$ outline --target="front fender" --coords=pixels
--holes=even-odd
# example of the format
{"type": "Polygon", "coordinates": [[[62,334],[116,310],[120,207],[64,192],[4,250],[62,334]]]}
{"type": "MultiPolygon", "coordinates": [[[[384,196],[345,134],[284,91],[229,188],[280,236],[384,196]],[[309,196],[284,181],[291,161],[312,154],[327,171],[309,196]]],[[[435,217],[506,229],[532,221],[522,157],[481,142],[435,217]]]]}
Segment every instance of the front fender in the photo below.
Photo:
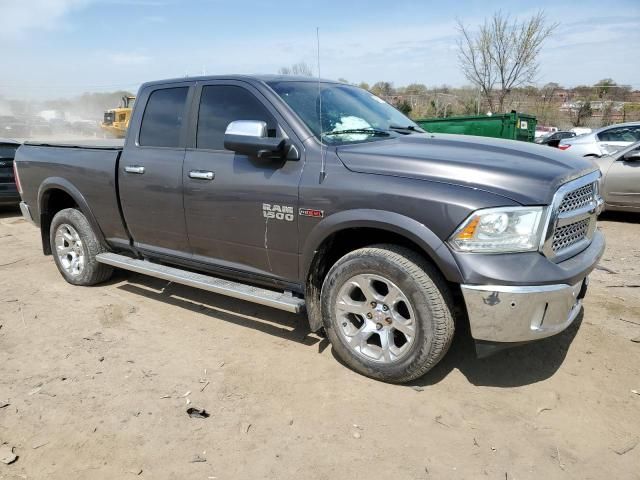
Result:
{"type": "Polygon", "coordinates": [[[343,230],[354,228],[373,228],[401,235],[414,243],[435,263],[447,280],[457,283],[462,283],[462,276],[458,266],[448,247],[425,225],[411,218],[398,213],[371,209],[356,209],[343,211],[330,215],[317,224],[309,234],[305,242],[301,253],[300,272],[300,279],[307,279],[315,255],[323,242],[333,234],[343,230]]]}

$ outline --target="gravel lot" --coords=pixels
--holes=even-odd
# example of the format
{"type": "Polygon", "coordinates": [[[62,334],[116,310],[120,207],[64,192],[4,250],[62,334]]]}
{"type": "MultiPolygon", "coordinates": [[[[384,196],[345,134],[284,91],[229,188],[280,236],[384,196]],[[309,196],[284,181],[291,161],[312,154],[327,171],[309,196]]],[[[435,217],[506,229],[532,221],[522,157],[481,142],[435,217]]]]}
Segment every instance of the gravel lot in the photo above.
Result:
{"type": "Polygon", "coordinates": [[[594,272],[583,315],[571,329],[556,337],[477,361],[468,335],[461,332],[444,361],[412,386],[385,385],[354,374],[336,361],[327,342],[309,333],[304,318],[121,271],[109,283],[89,289],[65,284],[51,258],[41,255],[39,232],[11,209],[0,213],[0,445],[0,459],[10,446],[19,457],[11,466],[0,462],[0,479],[118,479],[122,478],[219,479],[256,478],[335,479],[441,479],[640,478],[640,393],[640,360],[640,215],[605,215],[600,224],[609,244],[601,269],[594,272]],[[189,418],[188,407],[206,408],[209,419],[189,418]]]}

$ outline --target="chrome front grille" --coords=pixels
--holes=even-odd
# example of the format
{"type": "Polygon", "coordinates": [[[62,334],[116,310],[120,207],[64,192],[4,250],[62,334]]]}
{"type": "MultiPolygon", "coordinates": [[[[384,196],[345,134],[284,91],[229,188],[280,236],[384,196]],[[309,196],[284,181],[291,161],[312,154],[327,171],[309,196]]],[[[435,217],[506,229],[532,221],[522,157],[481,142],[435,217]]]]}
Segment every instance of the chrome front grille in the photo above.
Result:
{"type": "Polygon", "coordinates": [[[545,239],[542,250],[546,256],[558,262],[577,254],[589,245],[595,231],[597,214],[602,202],[598,192],[598,184],[599,172],[595,172],[561,186],[554,197],[549,218],[545,239]]]}
{"type": "Polygon", "coordinates": [[[560,212],[567,212],[577,210],[584,207],[593,201],[596,187],[595,182],[583,186],[572,191],[566,194],[563,199],[558,210],[560,212]]]}
{"type": "Polygon", "coordinates": [[[590,221],[590,218],[585,219],[571,224],[556,228],[553,236],[552,249],[555,254],[579,242],[585,238],[587,234],[590,221]]]}

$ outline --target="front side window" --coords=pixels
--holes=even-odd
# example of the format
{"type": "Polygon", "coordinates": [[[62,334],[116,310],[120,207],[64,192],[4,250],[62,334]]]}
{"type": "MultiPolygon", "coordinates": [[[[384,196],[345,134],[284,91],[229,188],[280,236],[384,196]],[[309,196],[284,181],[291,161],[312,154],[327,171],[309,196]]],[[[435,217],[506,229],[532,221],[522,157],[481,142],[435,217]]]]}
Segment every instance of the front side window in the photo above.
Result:
{"type": "Polygon", "coordinates": [[[224,134],[229,123],[238,120],[257,120],[266,122],[270,137],[276,137],[277,122],[264,105],[250,92],[244,88],[236,86],[219,85],[203,86],[198,116],[197,141],[197,148],[220,150],[224,150],[224,134]]]}
{"type": "Polygon", "coordinates": [[[178,87],[155,90],[150,96],[145,109],[140,130],[139,143],[142,146],[165,147],[179,147],[180,134],[185,114],[186,100],[188,91],[188,87],[178,87]]]}
{"type": "Polygon", "coordinates": [[[275,81],[267,83],[296,113],[318,139],[330,144],[340,144],[384,139],[414,132],[424,132],[418,125],[386,102],[367,91],[350,85],[341,84],[292,81],[275,81]]]}

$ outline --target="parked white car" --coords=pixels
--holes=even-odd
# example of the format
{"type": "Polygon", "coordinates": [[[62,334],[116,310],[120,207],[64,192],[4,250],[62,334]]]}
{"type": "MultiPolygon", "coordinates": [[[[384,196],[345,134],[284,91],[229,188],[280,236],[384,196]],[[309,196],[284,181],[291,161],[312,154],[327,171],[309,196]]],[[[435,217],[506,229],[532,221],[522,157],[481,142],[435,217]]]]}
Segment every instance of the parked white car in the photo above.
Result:
{"type": "Polygon", "coordinates": [[[640,122],[627,123],[612,125],[595,130],[593,132],[572,138],[561,140],[558,148],[562,150],[568,151],[583,157],[599,157],[612,154],[640,140],[640,122]]]}

